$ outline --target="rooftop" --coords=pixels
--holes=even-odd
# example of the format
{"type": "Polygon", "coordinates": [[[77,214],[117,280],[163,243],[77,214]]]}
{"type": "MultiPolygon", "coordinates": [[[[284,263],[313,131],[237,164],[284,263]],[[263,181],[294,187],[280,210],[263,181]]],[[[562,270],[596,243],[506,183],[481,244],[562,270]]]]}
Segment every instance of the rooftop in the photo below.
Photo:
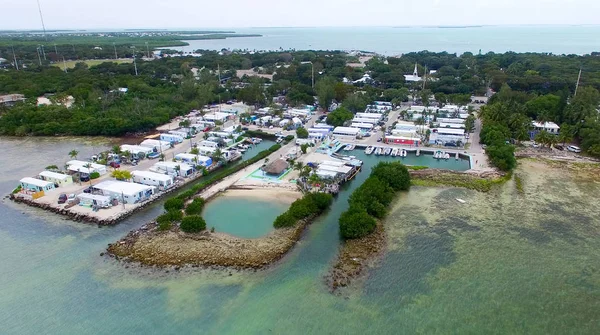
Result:
{"type": "Polygon", "coordinates": [[[22,183],[28,184],[40,187],[44,187],[50,184],[54,184],[51,182],[42,180],[30,177],[27,177],[23,178],[19,181],[22,183]]]}
{"type": "Polygon", "coordinates": [[[38,174],[43,177],[58,179],[67,179],[71,176],[69,176],[65,174],[49,171],[42,171],[42,172],[38,174]]]}
{"type": "Polygon", "coordinates": [[[277,159],[265,167],[263,169],[264,172],[268,174],[275,175],[279,175],[285,171],[289,166],[288,162],[282,159],[277,159]]]}
{"type": "Polygon", "coordinates": [[[145,185],[134,183],[118,181],[108,180],[99,183],[93,186],[94,188],[110,192],[117,193],[121,193],[127,195],[134,195],[140,192],[145,192],[145,191],[153,189],[153,187],[145,185]]]}

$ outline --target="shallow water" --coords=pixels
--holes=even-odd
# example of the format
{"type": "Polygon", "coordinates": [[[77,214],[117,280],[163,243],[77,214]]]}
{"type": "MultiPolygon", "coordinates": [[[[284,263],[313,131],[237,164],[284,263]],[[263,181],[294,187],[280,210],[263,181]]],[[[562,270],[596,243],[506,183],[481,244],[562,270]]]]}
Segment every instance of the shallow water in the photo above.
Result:
{"type": "Polygon", "coordinates": [[[215,228],[216,231],[226,233],[237,237],[246,238],[258,238],[266,235],[274,230],[273,223],[276,217],[286,211],[290,204],[284,201],[280,201],[268,199],[263,199],[247,196],[228,196],[227,193],[212,200],[207,203],[202,215],[207,223],[207,229],[215,228]]]}
{"type": "MultiPolygon", "coordinates": [[[[322,280],[335,256],[339,245],[337,218],[346,207],[348,194],[363,182],[376,158],[365,159],[365,168],[339,195],[328,214],[312,224],[296,247],[276,265],[264,271],[247,273],[189,270],[178,273],[132,268],[99,256],[106,246],[159,214],[162,204],[157,203],[117,226],[100,228],[64,220],[56,216],[5,201],[0,204],[0,289],[0,322],[3,334],[73,334],[170,333],[243,334],[283,333],[287,334],[360,333],[380,334],[415,333],[597,333],[600,328],[600,228],[598,199],[600,183],[572,177],[561,171],[533,165],[517,172],[524,180],[525,194],[519,196],[512,181],[488,194],[453,188],[415,188],[399,197],[386,221],[390,248],[380,265],[370,272],[366,281],[345,292],[347,299],[329,294],[322,280]],[[456,196],[466,200],[466,205],[455,202],[456,196]]],[[[0,168],[2,178],[15,169],[10,162],[21,157],[35,157],[31,147],[18,145],[5,152],[0,168]]],[[[30,170],[35,174],[46,162],[35,161],[23,165],[18,175],[30,170]]],[[[52,153],[57,144],[42,143],[35,150],[52,153]]],[[[0,191],[7,193],[13,185],[2,181],[0,191]]],[[[70,148],[71,143],[57,145],[70,148]]],[[[66,155],[61,148],[56,154],[66,155]]]]}

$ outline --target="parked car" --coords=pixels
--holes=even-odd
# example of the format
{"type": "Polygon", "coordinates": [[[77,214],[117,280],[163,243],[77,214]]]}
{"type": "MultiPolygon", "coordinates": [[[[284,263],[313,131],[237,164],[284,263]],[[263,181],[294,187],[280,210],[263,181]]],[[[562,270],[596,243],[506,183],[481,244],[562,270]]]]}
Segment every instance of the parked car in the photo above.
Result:
{"type": "Polygon", "coordinates": [[[147,155],[146,157],[149,159],[155,159],[159,157],[160,157],[160,153],[156,152],[154,152],[152,153],[147,155]]]}
{"type": "Polygon", "coordinates": [[[92,187],[90,186],[83,190],[84,193],[92,193],[92,187]]]}
{"type": "Polygon", "coordinates": [[[377,139],[377,142],[382,142],[383,138],[381,137],[377,139]]]}
{"type": "Polygon", "coordinates": [[[58,204],[62,204],[66,203],[68,199],[67,194],[63,193],[61,193],[58,198],[58,204]]]}
{"type": "Polygon", "coordinates": [[[563,145],[557,144],[555,144],[554,147],[555,148],[558,150],[562,150],[560,151],[564,150],[564,149],[563,145]]]}
{"type": "Polygon", "coordinates": [[[573,145],[569,145],[567,148],[568,151],[576,153],[580,153],[581,151],[582,150],[578,147],[573,145]]]}
{"type": "Polygon", "coordinates": [[[248,131],[250,129],[247,127],[242,127],[241,129],[244,131],[248,131]]]}
{"type": "Polygon", "coordinates": [[[84,175],[80,175],[80,181],[83,182],[88,182],[90,180],[90,176],[86,174],[82,174],[84,175]]]}
{"type": "Polygon", "coordinates": [[[117,162],[114,161],[110,162],[109,166],[115,169],[116,169],[120,168],[120,164],[117,162]]]}
{"type": "Polygon", "coordinates": [[[207,132],[210,131],[211,128],[210,127],[206,127],[203,131],[203,132],[207,132]]]}

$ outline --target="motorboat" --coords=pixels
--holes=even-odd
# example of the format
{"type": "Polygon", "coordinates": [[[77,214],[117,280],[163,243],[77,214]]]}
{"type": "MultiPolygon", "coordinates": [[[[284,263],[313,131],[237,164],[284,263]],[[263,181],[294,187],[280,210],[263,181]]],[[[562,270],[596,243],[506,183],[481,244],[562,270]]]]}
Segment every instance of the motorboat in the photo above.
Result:
{"type": "Polygon", "coordinates": [[[365,150],[365,154],[369,155],[372,154],[375,149],[375,147],[373,146],[368,146],[365,150]]]}
{"type": "Polygon", "coordinates": [[[391,154],[391,156],[395,157],[398,156],[399,152],[399,149],[397,148],[393,148],[391,154]]]}
{"type": "Polygon", "coordinates": [[[448,153],[444,153],[443,157],[446,161],[447,160],[450,158],[450,154],[448,153]]]}
{"type": "Polygon", "coordinates": [[[406,157],[407,155],[407,151],[404,149],[402,149],[401,154],[400,152],[401,157],[406,157]]]}
{"type": "Polygon", "coordinates": [[[459,160],[459,155],[458,151],[455,155],[455,159],[458,160],[459,160]]]}
{"type": "Polygon", "coordinates": [[[383,152],[383,148],[379,147],[375,149],[375,155],[379,155],[378,156],[382,154],[383,152]]]}
{"type": "Polygon", "coordinates": [[[441,159],[443,158],[443,154],[442,151],[439,150],[434,153],[434,158],[437,159],[441,159]]]}
{"type": "Polygon", "coordinates": [[[385,148],[384,150],[384,154],[387,156],[389,156],[391,154],[392,150],[392,149],[388,147],[389,148],[385,148]]]}
{"type": "Polygon", "coordinates": [[[349,151],[354,150],[355,146],[356,145],[351,144],[347,144],[344,148],[345,151],[349,151]]]}
{"type": "Polygon", "coordinates": [[[417,149],[416,154],[417,157],[420,156],[420,149],[417,149]]]}

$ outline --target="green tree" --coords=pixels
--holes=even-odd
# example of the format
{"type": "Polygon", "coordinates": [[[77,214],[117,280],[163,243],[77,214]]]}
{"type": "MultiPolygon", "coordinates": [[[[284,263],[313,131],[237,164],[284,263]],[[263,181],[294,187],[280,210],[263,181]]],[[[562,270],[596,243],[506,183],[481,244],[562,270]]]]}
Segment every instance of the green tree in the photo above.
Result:
{"type": "Polygon", "coordinates": [[[199,155],[199,149],[196,147],[194,147],[190,149],[190,153],[194,155],[199,155]]]}
{"type": "Polygon", "coordinates": [[[303,139],[308,138],[309,134],[307,129],[303,127],[300,127],[296,129],[296,134],[297,138],[301,138],[303,139]]]}
{"type": "Polygon", "coordinates": [[[189,233],[196,233],[201,232],[201,231],[206,229],[206,223],[204,219],[200,216],[198,215],[191,215],[189,216],[185,216],[182,220],[180,225],[180,229],[184,232],[189,233]]]}
{"type": "Polygon", "coordinates": [[[185,204],[184,200],[176,197],[177,198],[171,198],[165,201],[164,205],[164,209],[168,212],[173,211],[179,211],[183,209],[185,205],[185,204]]]}
{"type": "Polygon", "coordinates": [[[76,159],[79,153],[79,151],[75,150],[71,150],[68,154],[72,159],[76,159]]]}
{"type": "Polygon", "coordinates": [[[399,162],[379,162],[376,166],[372,168],[371,175],[372,176],[377,178],[381,181],[386,183],[395,191],[405,191],[409,189],[411,184],[411,180],[409,171],[404,165],[399,162]]]}
{"type": "Polygon", "coordinates": [[[315,86],[315,91],[317,95],[318,101],[320,106],[324,111],[328,111],[329,108],[336,94],[335,90],[336,80],[330,77],[325,77],[317,82],[315,86]]]}
{"type": "Polygon", "coordinates": [[[354,114],[345,108],[344,107],[340,107],[335,110],[327,114],[326,123],[333,126],[337,127],[338,126],[343,126],[345,122],[353,119],[354,115],[354,114]]]}
{"type": "Polygon", "coordinates": [[[574,138],[574,128],[571,124],[563,123],[560,128],[560,131],[557,138],[557,141],[563,144],[563,147],[567,142],[571,142],[574,138]]]}
{"type": "Polygon", "coordinates": [[[357,239],[366,236],[375,230],[377,223],[375,219],[369,215],[365,209],[360,209],[350,210],[342,213],[339,219],[340,235],[345,239],[357,239]]]}

